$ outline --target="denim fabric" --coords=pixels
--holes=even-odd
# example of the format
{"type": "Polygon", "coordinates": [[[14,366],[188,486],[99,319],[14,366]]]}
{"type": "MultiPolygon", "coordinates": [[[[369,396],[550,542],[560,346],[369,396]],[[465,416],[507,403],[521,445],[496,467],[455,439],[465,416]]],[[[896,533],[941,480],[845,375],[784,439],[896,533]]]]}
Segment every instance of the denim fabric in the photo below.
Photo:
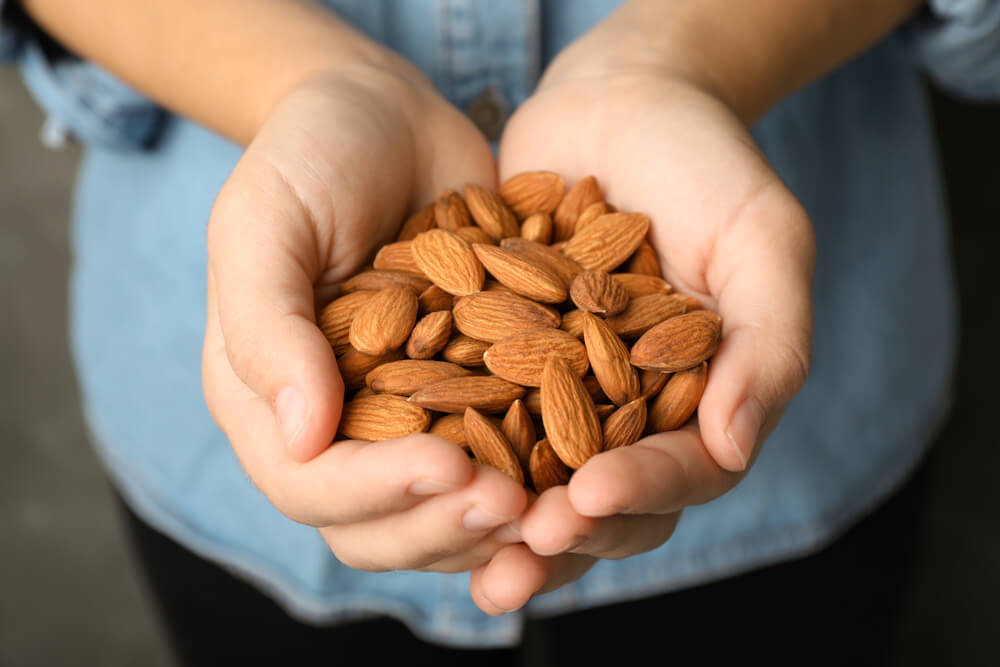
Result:
{"type": "MultiPolygon", "coordinates": [[[[318,624],[380,612],[397,616],[423,638],[455,645],[507,645],[516,641],[525,614],[549,614],[691,586],[818,550],[891,493],[920,459],[950,404],[956,345],[956,308],[944,204],[929,114],[911,53],[936,54],[941,73],[966,58],[958,36],[964,15],[897,35],[777,106],[754,129],[755,138],[815,221],[819,252],[814,294],[816,326],[813,372],[743,483],[720,499],[685,511],[674,537],[659,550],[624,560],[601,562],[578,582],[532,601],[524,611],[493,619],[478,611],[467,595],[468,576],[405,572],[372,574],[351,570],[337,563],[315,531],[287,520],[252,486],[203,404],[199,371],[205,304],[205,227],[214,197],[241,153],[238,147],[181,118],[169,118],[154,148],[138,152],[89,134],[73,208],[75,261],[71,284],[71,338],[86,414],[97,450],[122,492],[140,516],[187,547],[256,583],[300,619],[318,624]]],[[[341,0],[325,3],[370,35],[410,57],[461,108],[491,85],[515,106],[528,96],[545,62],[614,7],[613,0],[522,2],[341,0]]],[[[955,78],[979,91],[998,81],[967,72],[955,78]]],[[[995,13],[999,3],[968,3],[969,12],[995,13]]]]}

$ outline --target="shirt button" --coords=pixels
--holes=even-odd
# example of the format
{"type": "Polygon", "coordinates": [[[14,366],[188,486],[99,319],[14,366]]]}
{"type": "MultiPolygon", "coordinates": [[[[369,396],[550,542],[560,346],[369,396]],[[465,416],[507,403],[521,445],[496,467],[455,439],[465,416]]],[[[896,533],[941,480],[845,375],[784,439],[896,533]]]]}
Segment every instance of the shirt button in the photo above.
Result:
{"type": "Polygon", "coordinates": [[[496,86],[490,86],[470,102],[466,110],[467,115],[486,137],[490,141],[497,141],[499,138],[509,113],[509,104],[501,91],[496,86]]]}

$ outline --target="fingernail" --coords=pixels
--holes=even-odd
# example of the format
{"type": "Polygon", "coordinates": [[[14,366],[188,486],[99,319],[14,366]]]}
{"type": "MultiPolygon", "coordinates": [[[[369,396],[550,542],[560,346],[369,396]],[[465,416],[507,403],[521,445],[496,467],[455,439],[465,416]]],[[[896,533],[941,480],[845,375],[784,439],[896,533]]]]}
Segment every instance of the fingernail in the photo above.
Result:
{"type": "Polygon", "coordinates": [[[726,433],[741,463],[741,470],[745,470],[756,443],[762,424],[763,411],[755,400],[748,397],[735,412],[726,433]]]}
{"type": "Polygon", "coordinates": [[[422,478],[413,482],[408,489],[409,493],[413,495],[424,496],[434,495],[451,491],[458,489],[461,485],[428,478],[422,478]]]}
{"type": "Polygon", "coordinates": [[[494,528],[510,521],[512,517],[504,517],[485,510],[476,504],[469,509],[465,513],[462,520],[465,528],[470,531],[477,532],[494,528]]]}
{"type": "Polygon", "coordinates": [[[281,432],[285,440],[286,446],[290,447],[297,437],[305,424],[307,415],[307,405],[305,399],[300,390],[293,386],[287,386],[278,393],[275,400],[275,408],[281,432]]]}
{"type": "Polygon", "coordinates": [[[501,526],[495,531],[493,535],[498,541],[506,543],[518,543],[523,541],[520,531],[520,519],[516,519],[501,526]]]}

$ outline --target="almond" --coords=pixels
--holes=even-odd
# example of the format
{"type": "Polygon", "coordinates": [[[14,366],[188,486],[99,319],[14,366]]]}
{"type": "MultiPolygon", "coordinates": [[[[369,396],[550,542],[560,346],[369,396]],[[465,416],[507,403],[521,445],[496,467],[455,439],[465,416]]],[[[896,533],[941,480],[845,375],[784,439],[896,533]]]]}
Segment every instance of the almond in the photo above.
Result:
{"type": "Polygon", "coordinates": [[[403,355],[403,350],[398,348],[390,350],[383,355],[368,355],[351,347],[337,358],[337,364],[345,385],[345,389],[348,393],[356,391],[365,386],[365,380],[368,373],[380,365],[401,359],[403,355]]]}
{"type": "Polygon", "coordinates": [[[583,317],[586,352],[595,376],[603,391],[614,404],[621,406],[640,396],[640,386],[638,376],[629,359],[629,351],[621,340],[603,320],[587,312],[583,317]]]}
{"type": "Polygon", "coordinates": [[[471,225],[466,227],[461,227],[454,232],[471,245],[477,243],[489,245],[496,245],[496,241],[485,231],[481,228],[475,225],[471,225]]]}
{"type": "Polygon", "coordinates": [[[425,314],[440,311],[450,311],[454,301],[455,296],[446,292],[436,285],[432,285],[419,294],[418,300],[420,308],[420,312],[425,314]]]}
{"type": "Polygon", "coordinates": [[[710,357],[717,349],[721,341],[721,324],[716,315],[707,311],[696,311],[669,319],[651,328],[636,341],[631,350],[631,362],[637,367],[668,372],[685,370],[696,366],[710,357]]]}
{"type": "Polygon", "coordinates": [[[583,340],[583,329],[584,315],[586,311],[577,309],[568,311],[564,313],[560,324],[560,328],[578,339],[583,340]]]}
{"type": "Polygon", "coordinates": [[[448,378],[470,376],[471,372],[467,369],[447,361],[404,359],[383,364],[370,371],[366,377],[366,385],[378,393],[389,393],[408,396],[422,388],[448,378]]]}
{"type": "Polygon", "coordinates": [[[503,472],[523,486],[525,482],[523,471],[517,457],[509,443],[499,428],[472,407],[468,407],[464,412],[463,427],[465,436],[478,462],[495,468],[503,472]]]}
{"type": "Polygon", "coordinates": [[[449,340],[452,332],[452,316],[450,311],[444,310],[430,313],[419,320],[414,327],[406,344],[406,355],[412,359],[430,359],[443,349],[449,340]]]}
{"type": "Polygon", "coordinates": [[[552,221],[549,215],[542,212],[531,214],[526,218],[521,225],[520,234],[522,238],[542,244],[549,244],[552,239],[552,221]]]}
{"type": "Polygon", "coordinates": [[[336,355],[342,355],[350,346],[350,326],[355,316],[371,298],[377,292],[369,291],[360,291],[344,295],[333,301],[323,308],[318,317],[318,325],[326,338],[330,343],[336,355]]]}
{"type": "Polygon", "coordinates": [[[459,334],[446,344],[441,356],[446,360],[459,365],[469,367],[484,366],[484,353],[493,343],[472,338],[463,334],[459,334]]]}
{"type": "Polygon", "coordinates": [[[579,181],[567,191],[553,214],[553,241],[567,240],[573,236],[578,218],[585,209],[595,203],[603,202],[603,195],[595,177],[590,174],[579,181]]]}
{"type": "Polygon", "coordinates": [[[378,291],[385,288],[395,286],[402,286],[406,287],[418,295],[428,288],[431,284],[429,279],[406,272],[394,270],[368,270],[357,274],[339,284],[344,294],[360,291],[378,291]]]}
{"type": "Polygon", "coordinates": [[[565,255],[573,259],[585,269],[598,269],[610,271],[625,262],[642,243],[649,226],[649,219],[641,213],[609,213],[602,216],[569,239],[563,251],[565,255]]]}
{"type": "Polygon", "coordinates": [[[545,366],[541,386],[541,412],[547,438],[559,458],[569,467],[576,469],[601,450],[603,439],[602,429],[595,411],[594,403],[582,381],[565,360],[558,356],[550,356],[545,366]]]}
{"type": "Polygon", "coordinates": [[[625,310],[617,315],[607,318],[608,325],[623,339],[630,339],[637,338],[653,327],[668,319],[681,315],[686,312],[685,301],[678,294],[657,294],[633,298],[629,302],[625,310]]]}
{"type": "Polygon", "coordinates": [[[440,193],[435,203],[434,215],[437,228],[454,232],[459,228],[471,225],[471,217],[465,202],[457,192],[451,189],[447,189],[440,193]]]}
{"type": "Polygon", "coordinates": [[[394,270],[408,272],[426,279],[427,277],[416,263],[412,253],[412,241],[400,241],[383,246],[377,253],[373,261],[373,267],[377,270],[394,270]]]}
{"type": "Polygon", "coordinates": [[[595,411],[599,419],[602,423],[613,413],[618,409],[618,406],[611,404],[599,404],[595,403],[595,411]]]}
{"type": "Polygon", "coordinates": [[[548,440],[542,439],[537,442],[532,449],[529,459],[529,471],[532,483],[537,493],[541,494],[548,489],[557,486],[568,484],[572,473],[571,469],[559,459],[548,440]]]}
{"type": "MultiPolygon", "coordinates": [[[[536,387],[540,386],[543,372],[547,360],[551,355],[559,356],[566,360],[575,374],[581,377],[585,375],[588,369],[587,351],[582,343],[576,338],[562,330],[550,328],[536,328],[519,331],[499,341],[489,348],[484,355],[485,366],[496,376],[521,385],[536,387]]],[[[628,364],[627,350],[624,363],[628,364]]]]}
{"type": "Polygon", "coordinates": [[[639,374],[640,384],[640,394],[642,398],[648,399],[654,396],[660,392],[669,379],[671,374],[649,369],[642,369],[639,374]]]}
{"type": "Polygon", "coordinates": [[[545,303],[560,303],[567,298],[566,285],[558,275],[545,266],[534,263],[515,253],[490,245],[474,244],[473,249],[483,266],[501,283],[514,292],[533,300],[545,303]]]}
{"type": "Polygon", "coordinates": [[[536,431],[534,423],[522,400],[518,399],[513,402],[504,417],[501,426],[501,430],[510,444],[524,470],[528,470],[531,451],[536,441],[536,431]]]}
{"type": "Polygon", "coordinates": [[[553,310],[535,302],[514,294],[502,292],[481,292],[463,297],[454,305],[453,312],[455,327],[461,332],[475,339],[496,342],[515,332],[525,329],[544,327],[558,328],[560,320],[559,314],[553,310]]]}
{"type": "Polygon", "coordinates": [[[565,192],[565,180],[561,175],[547,171],[531,171],[515,175],[505,181],[499,188],[499,193],[506,204],[515,214],[518,218],[522,220],[537,212],[542,212],[551,215],[555,210],[562,199],[565,192]]]}
{"type": "Polygon", "coordinates": [[[467,184],[464,189],[467,206],[476,224],[495,240],[519,235],[519,226],[514,214],[506,205],[500,195],[493,191],[474,184],[467,184]]]}
{"type": "Polygon", "coordinates": [[[411,240],[421,233],[435,227],[435,204],[432,202],[409,216],[402,226],[397,236],[397,241],[407,241],[411,240]]]}
{"type": "Polygon", "coordinates": [[[432,422],[427,432],[436,436],[444,438],[456,444],[464,449],[469,449],[469,445],[464,433],[464,425],[463,427],[464,416],[460,414],[446,414],[439,417],[432,422]]]}
{"type": "Polygon", "coordinates": [[[647,423],[647,406],[645,400],[640,397],[619,408],[606,419],[603,426],[604,451],[633,444],[641,437],[647,423]]]}
{"type": "Polygon", "coordinates": [[[684,425],[696,411],[707,383],[708,366],[705,361],[693,368],[675,373],[649,405],[648,426],[649,432],[656,433],[674,430],[684,425]]]}
{"type": "Polygon", "coordinates": [[[430,416],[427,411],[409,402],[404,398],[388,394],[360,397],[344,403],[339,426],[338,433],[345,438],[372,441],[388,440],[426,431],[430,423],[430,416]]]}
{"type": "Polygon", "coordinates": [[[413,255],[420,269],[440,288],[451,294],[460,296],[477,292],[481,289],[485,277],[485,273],[470,244],[456,234],[440,229],[435,229],[418,235],[412,242],[413,255]]]}
{"type": "Polygon", "coordinates": [[[352,321],[349,334],[351,346],[360,351],[372,355],[379,355],[403,345],[409,336],[415,323],[418,309],[417,297],[411,290],[400,286],[384,288],[373,295],[364,308],[357,313],[352,321]]]}
{"type": "Polygon", "coordinates": [[[608,205],[603,202],[595,202],[583,210],[576,221],[574,233],[578,233],[602,216],[607,213],[612,212],[608,205]]]}
{"type": "Polygon", "coordinates": [[[570,295],[574,303],[583,310],[604,315],[614,315],[624,310],[628,303],[630,297],[624,286],[608,273],[600,270],[582,272],[574,280],[570,287],[570,295]]]}
{"type": "Polygon", "coordinates": [[[410,396],[409,401],[427,409],[451,413],[463,413],[466,407],[472,407],[482,412],[493,414],[506,411],[515,400],[523,397],[526,391],[524,387],[514,384],[495,376],[468,376],[443,380],[424,387],[410,396]]]}
{"type": "Polygon", "coordinates": [[[630,298],[655,294],[663,294],[670,293],[672,289],[671,285],[661,278],[656,276],[637,273],[613,273],[612,276],[625,288],[628,293],[630,298]]]}
{"type": "Polygon", "coordinates": [[[530,262],[539,265],[543,265],[550,269],[560,277],[568,288],[576,276],[584,270],[578,263],[566,256],[560,251],[549,246],[522,238],[509,238],[502,241],[499,247],[520,255],[530,262]]]}
{"type": "MultiPolygon", "coordinates": [[[[539,388],[529,388],[522,399],[523,403],[530,414],[537,417],[541,416],[541,392],[539,388]]],[[[597,405],[604,401],[608,400],[596,379],[593,375],[585,375],[582,379],[585,388],[595,404],[595,412],[597,405]]]]}
{"type": "Polygon", "coordinates": [[[625,266],[626,272],[662,277],[662,270],[658,254],[653,247],[648,241],[644,240],[638,247],[633,254],[628,260],[625,266]]]}

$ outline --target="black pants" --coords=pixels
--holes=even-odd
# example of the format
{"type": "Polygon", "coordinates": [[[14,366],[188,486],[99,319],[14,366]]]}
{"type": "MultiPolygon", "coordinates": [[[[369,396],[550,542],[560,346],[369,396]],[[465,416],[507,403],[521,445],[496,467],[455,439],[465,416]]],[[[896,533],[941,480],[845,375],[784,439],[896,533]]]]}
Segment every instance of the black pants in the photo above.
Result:
{"type": "Polygon", "coordinates": [[[894,497],[820,554],[692,589],[527,623],[523,644],[514,650],[453,650],[417,640],[400,622],[386,618],[322,628],[299,624],[260,592],[149,527],[120,502],[128,532],[181,664],[188,665],[425,665],[588,665],[693,664],[877,665],[890,664],[901,602],[909,582],[916,534],[927,475],[920,471],[894,497]]]}

